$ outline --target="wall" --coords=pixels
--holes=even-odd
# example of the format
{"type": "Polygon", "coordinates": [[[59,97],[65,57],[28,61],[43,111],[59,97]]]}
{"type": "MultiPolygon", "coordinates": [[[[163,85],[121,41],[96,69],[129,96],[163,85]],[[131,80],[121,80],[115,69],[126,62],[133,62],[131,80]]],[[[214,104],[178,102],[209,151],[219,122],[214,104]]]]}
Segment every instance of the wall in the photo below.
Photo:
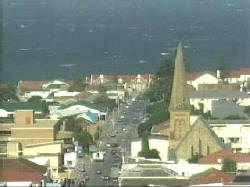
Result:
{"type": "Polygon", "coordinates": [[[181,143],[177,148],[176,153],[177,159],[182,159],[186,160],[192,157],[192,145],[193,147],[193,156],[196,152],[201,155],[205,156],[221,150],[223,149],[222,145],[218,142],[218,139],[217,139],[215,134],[208,129],[210,128],[206,126],[202,120],[198,119],[193,126],[193,127],[190,133],[183,139],[181,143]]]}
{"type": "Polygon", "coordinates": [[[11,141],[15,141],[20,142],[22,146],[24,146],[28,144],[33,144],[49,142],[53,141],[55,139],[54,134],[54,127],[50,127],[38,128],[33,127],[28,128],[22,127],[14,127],[12,128],[11,129],[11,141]]]}
{"type": "Polygon", "coordinates": [[[62,152],[62,142],[56,142],[58,143],[54,142],[56,143],[51,143],[47,144],[34,146],[30,147],[24,147],[23,150],[23,155],[26,156],[32,156],[30,155],[34,156],[42,153],[57,153],[61,154],[62,152]]]}
{"type": "Polygon", "coordinates": [[[134,157],[138,157],[138,152],[140,152],[142,148],[142,144],[141,140],[137,140],[139,141],[132,141],[131,144],[131,157],[136,158],[134,157]]]}
{"type": "Polygon", "coordinates": [[[240,149],[242,149],[238,152],[249,153],[250,151],[250,124],[243,124],[237,123],[231,124],[224,123],[220,124],[210,124],[211,127],[217,135],[218,137],[223,139],[225,143],[231,143],[233,150],[240,149]],[[231,138],[239,138],[239,141],[235,143],[231,142],[230,139],[231,138]]]}
{"type": "Polygon", "coordinates": [[[148,140],[149,144],[149,149],[155,149],[159,151],[159,155],[162,161],[163,160],[168,160],[168,150],[169,142],[168,140],[156,139],[150,139],[148,140]]]}

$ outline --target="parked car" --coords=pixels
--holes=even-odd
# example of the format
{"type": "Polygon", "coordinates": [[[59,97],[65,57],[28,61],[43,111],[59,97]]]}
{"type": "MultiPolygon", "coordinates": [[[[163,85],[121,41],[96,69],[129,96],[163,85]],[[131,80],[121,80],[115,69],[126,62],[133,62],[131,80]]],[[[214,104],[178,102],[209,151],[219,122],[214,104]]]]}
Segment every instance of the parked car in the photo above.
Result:
{"type": "Polygon", "coordinates": [[[96,170],[96,174],[101,174],[102,173],[101,170],[96,170]]]}
{"type": "Polygon", "coordinates": [[[111,179],[111,177],[109,176],[103,176],[103,180],[106,180],[107,181],[111,179]]]}

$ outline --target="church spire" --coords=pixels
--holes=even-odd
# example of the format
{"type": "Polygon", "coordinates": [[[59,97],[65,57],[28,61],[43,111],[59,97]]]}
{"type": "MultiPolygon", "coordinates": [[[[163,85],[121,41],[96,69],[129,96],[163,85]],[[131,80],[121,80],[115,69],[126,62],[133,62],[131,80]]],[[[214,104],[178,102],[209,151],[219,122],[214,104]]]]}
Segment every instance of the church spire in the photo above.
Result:
{"type": "Polygon", "coordinates": [[[169,108],[170,111],[187,110],[191,109],[190,108],[190,104],[188,95],[187,90],[186,76],[185,67],[183,59],[182,45],[181,42],[178,44],[177,51],[175,61],[174,77],[173,81],[171,97],[169,108]]]}

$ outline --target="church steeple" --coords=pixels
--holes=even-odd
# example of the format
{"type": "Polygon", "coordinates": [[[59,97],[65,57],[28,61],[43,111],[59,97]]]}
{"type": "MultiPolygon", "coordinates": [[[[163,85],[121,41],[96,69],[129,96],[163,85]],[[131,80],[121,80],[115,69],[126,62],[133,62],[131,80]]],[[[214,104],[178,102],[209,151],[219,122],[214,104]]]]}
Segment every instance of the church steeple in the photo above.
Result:
{"type": "Polygon", "coordinates": [[[170,111],[178,111],[185,110],[185,111],[190,109],[190,104],[188,95],[187,91],[186,74],[185,67],[183,59],[182,45],[181,42],[178,44],[177,51],[175,61],[175,65],[173,83],[171,97],[169,108],[170,111]]]}

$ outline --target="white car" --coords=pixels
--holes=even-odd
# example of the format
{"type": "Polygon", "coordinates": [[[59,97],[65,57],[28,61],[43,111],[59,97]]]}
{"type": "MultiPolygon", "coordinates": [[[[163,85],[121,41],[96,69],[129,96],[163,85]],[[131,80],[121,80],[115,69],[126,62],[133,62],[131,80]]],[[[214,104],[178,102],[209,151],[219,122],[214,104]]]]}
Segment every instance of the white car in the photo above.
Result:
{"type": "Polygon", "coordinates": [[[127,131],[127,129],[125,128],[121,129],[124,131],[127,131]]]}

